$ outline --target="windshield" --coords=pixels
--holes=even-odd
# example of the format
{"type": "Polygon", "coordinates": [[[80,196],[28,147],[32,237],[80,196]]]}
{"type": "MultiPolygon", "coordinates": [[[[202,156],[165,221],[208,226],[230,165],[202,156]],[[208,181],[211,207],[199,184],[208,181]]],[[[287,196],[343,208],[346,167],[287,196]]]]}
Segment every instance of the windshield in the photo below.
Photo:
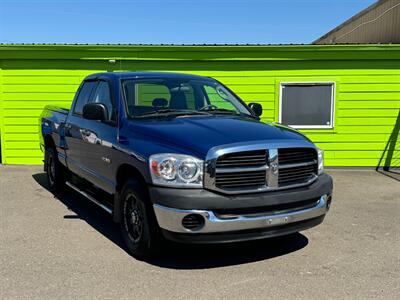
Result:
{"type": "Polygon", "coordinates": [[[251,114],[238,98],[218,82],[210,80],[189,80],[170,78],[172,79],[132,79],[124,80],[122,84],[129,117],[150,117],[159,115],[214,114],[230,114],[251,116],[251,114]]]}

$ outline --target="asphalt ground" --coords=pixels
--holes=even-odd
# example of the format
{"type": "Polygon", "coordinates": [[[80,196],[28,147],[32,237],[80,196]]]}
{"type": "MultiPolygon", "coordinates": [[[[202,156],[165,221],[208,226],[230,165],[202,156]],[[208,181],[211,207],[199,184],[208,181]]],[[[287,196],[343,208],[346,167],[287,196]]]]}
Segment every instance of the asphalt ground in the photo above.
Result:
{"type": "Polygon", "coordinates": [[[40,166],[0,166],[0,260],[0,299],[11,299],[209,299],[237,298],[246,299],[372,299],[400,299],[400,181],[373,171],[329,170],[334,179],[334,190],[332,207],[323,224],[307,231],[289,236],[258,241],[224,245],[212,245],[194,246],[169,243],[165,246],[160,257],[143,261],[136,260],[126,252],[119,233],[119,227],[112,222],[111,217],[96,206],[72,191],[56,197],[46,189],[45,176],[40,166]]]}

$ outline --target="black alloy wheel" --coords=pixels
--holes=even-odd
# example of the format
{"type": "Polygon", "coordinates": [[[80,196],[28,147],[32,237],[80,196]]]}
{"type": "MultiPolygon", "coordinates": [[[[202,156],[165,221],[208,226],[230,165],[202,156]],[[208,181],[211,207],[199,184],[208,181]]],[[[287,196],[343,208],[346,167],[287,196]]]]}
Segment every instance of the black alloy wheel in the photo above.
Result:
{"type": "Polygon", "coordinates": [[[135,243],[136,243],[140,240],[142,236],[143,226],[143,212],[141,207],[138,202],[138,201],[133,193],[129,193],[124,197],[126,198],[124,202],[125,203],[124,208],[124,222],[125,228],[128,234],[130,239],[135,243]]]}
{"type": "Polygon", "coordinates": [[[120,193],[121,209],[120,224],[122,236],[127,247],[128,252],[135,257],[139,258],[154,255],[160,248],[162,239],[160,231],[154,212],[153,208],[148,198],[148,194],[142,184],[130,178],[124,185],[120,193]]]}

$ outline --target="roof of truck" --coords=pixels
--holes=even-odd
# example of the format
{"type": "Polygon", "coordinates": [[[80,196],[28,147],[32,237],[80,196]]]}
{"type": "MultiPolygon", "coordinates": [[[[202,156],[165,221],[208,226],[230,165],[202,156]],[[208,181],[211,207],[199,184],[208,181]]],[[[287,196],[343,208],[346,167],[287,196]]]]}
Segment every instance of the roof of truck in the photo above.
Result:
{"type": "Polygon", "coordinates": [[[94,79],[100,77],[107,77],[116,79],[127,78],[172,78],[189,79],[187,80],[194,79],[210,79],[212,78],[196,75],[179,73],[167,72],[105,72],[101,73],[97,73],[89,75],[84,79],[94,79]]]}

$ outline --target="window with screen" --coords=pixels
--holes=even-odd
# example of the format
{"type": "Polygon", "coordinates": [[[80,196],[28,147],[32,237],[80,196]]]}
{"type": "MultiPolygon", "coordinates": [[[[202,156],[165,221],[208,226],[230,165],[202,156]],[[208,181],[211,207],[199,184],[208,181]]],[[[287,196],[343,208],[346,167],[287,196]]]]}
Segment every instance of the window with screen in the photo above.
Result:
{"type": "Polygon", "coordinates": [[[287,125],[297,128],[332,128],[333,126],[334,85],[334,83],[281,83],[280,114],[280,122],[287,125]]]}

